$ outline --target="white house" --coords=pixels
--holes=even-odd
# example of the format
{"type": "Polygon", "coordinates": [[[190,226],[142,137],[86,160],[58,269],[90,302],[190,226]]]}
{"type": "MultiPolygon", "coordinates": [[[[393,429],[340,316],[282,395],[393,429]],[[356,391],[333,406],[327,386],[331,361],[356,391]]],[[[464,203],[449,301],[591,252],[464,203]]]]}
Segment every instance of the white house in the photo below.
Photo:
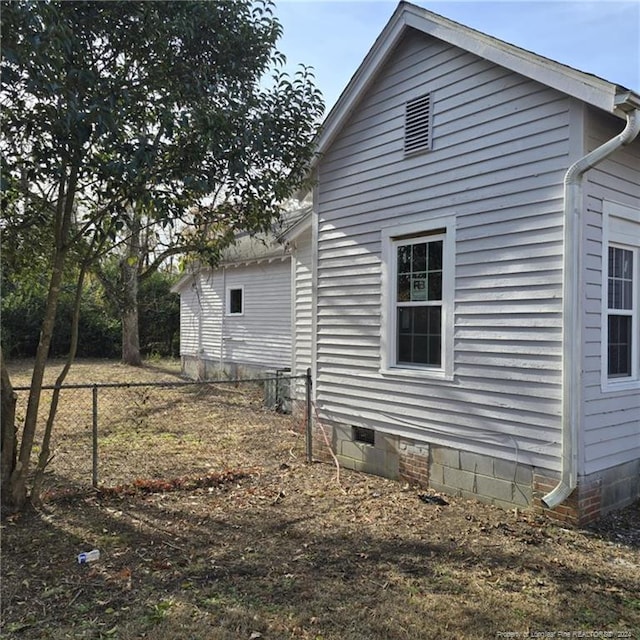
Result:
{"type": "Polygon", "coordinates": [[[640,96],[632,91],[508,44],[405,2],[400,4],[326,120],[319,138],[312,230],[312,296],[305,270],[305,310],[293,326],[305,346],[301,353],[312,365],[317,412],[343,465],[418,482],[444,492],[485,499],[501,505],[552,509],[557,518],[583,523],[640,495],[640,139],[640,96]]]}
{"type": "MultiPolygon", "coordinates": [[[[255,375],[280,369],[289,369],[292,365],[292,320],[298,321],[292,314],[292,284],[296,275],[299,235],[304,239],[305,229],[310,228],[310,208],[303,208],[287,215],[286,239],[276,233],[260,236],[240,235],[234,244],[223,252],[220,264],[215,269],[198,267],[187,273],[171,289],[180,295],[180,349],[183,373],[194,378],[206,378],[222,374],[238,377],[255,375]]],[[[300,349],[305,349],[301,335],[299,341],[300,349]]],[[[310,242],[310,233],[306,232],[310,242]]]]}
{"type": "MultiPolygon", "coordinates": [[[[182,353],[185,364],[213,362],[291,367],[295,375],[312,368],[315,412],[343,466],[408,480],[445,492],[503,505],[544,509],[559,519],[583,524],[640,496],[640,139],[640,96],[635,92],[505,43],[402,1],[329,115],[319,136],[312,212],[283,234],[273,254],[229,259],[216,271],[185,278],[176,286],[181,293],[182,353]]],[[[324,455],[321,436],[313,443],[316,456],[324,455]]]]}

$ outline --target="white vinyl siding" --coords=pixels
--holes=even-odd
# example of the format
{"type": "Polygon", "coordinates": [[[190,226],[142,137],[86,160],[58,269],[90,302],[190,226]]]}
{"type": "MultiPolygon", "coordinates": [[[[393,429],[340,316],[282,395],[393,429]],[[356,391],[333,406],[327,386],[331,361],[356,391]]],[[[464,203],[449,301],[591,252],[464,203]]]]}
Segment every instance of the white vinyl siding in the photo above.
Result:
{"type": "MultiPolygon", "coordinates": [[[[313,311],[312,262],[312,249],[311,228],[296,238],[295,243],[296,247],[292,260],[294,298],[292,311],[293,317],[293,353],[292,374],[298,376],[305,375],[307,371],[312,365],[312,355],[313,341],[312,337],[313,327],[312,315],[313,311]]],[[[296,396],[301,399],[304,390],[304,383],[300,382],[296,386],[296,396]]]]}
{"type": "Polygon", "coordinates": [[[180,355],[187,356],[196,356],[199,348],[199,325],[201,313],[199,296],[194,281],[189,281],[180,291],[180,355]]]}
{"type": "Polygon", "coordinates": [[[570,100],[557,92],[434,39],[411,32],[398,47],[319,164],[317,300],[317,402],[325,418],[554,469],[560,466],[562,246],[563,242],[562,185],[569,158],[570,100]],[[382,327],[382,230],[397,225],[433,226],[437,218],[456,210],[455,272],[452,332],[453,380],[387,375],[380,369],[388,337],[382,327]],[[404,109],[407,98],[431,94],[431,152],[404,158],[404,109]]]}
{"type": "MultiPolygon", "coordinates": [[[[583,375],[584,422],[580,473],[589,474],[640,458],[640,381],[618,379],[610,381],[607,376],[606,343],[607,334],[606,315],[606,294],[607,248],[611,240],[623,240],[622,246],[640,233],[640,139],[620,150],[586,174],[585,199],[586,208],[584,226],[585,249],[584,258],[584,356],[583,375]],[[614,232],[617,225],[623,236],[610,238],[612,215],[614,232]]],[[[589,112],[589,127],[588,150],[595,148],[621,131],[624,126],[623,121],[589,112]]]]}
{"type": "MultiPolygon", "coordinates": [[[[238,364],[264,368],[278,368],[289,367],[291,363],[291,274],[290,259],[262,263],[227,267],[201,273],[195,276],[198,293],[197,306],[189,287],[185,287],[181,293],[181,312],[187,312],[181,320],[181,341],[187,336],[189,346],[197,342],[197,338],[191,337],[199,322],[201,334],[198,353],[203,359],[222,364],[238,364]],[[243,300],[243,314],[227,314],[228,295],[231,290],[242,290],[243,300]],[[199,319],[194,316],[197,311],[201,314],[199,319]]],[[[194,352],[181,347],[182,355],[190,355],[194,352]]]]}
{"type": "Polygon", "coordinates": [[[312,350],[312,312],[313,308],[312,301],[312,257],[311,230],[307,230],[304,235],[296,240],[297,245],[294,264],[295,273],[294,278],[295,295],[294,304],[294,324],[293,328],[295,349],[294,353],[295,375],[302,375],[306,373],[307,368],[311,366],[312,350]]]}

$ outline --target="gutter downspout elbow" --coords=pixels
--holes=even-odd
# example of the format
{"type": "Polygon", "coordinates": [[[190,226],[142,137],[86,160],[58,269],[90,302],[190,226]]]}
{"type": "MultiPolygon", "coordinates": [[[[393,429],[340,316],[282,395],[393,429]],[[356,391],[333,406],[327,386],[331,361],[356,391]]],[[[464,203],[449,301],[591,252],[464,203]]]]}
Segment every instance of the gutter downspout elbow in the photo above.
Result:
{"type": "Polygon", "coordinates": [[[626,113],[627,122],[623,131],[577,161],[567,170],[564,180],[564,253],[563,276],[563,334],[562,401],[562,440],[561,477],[556,487],[542,498],[543,505],[551,509],[564,502],[577,486],[577,447],[580,412],[582,356],[581,279],[581,223],[584,174],[621,147],[629,144],[640,134],[640,110],[634,103],[626,113]]]}

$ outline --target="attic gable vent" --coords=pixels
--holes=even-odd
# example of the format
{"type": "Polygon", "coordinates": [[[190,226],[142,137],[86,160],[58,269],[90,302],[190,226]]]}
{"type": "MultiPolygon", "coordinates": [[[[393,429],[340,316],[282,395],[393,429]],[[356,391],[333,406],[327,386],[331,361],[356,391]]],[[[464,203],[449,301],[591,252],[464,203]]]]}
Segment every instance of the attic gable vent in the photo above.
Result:
{"type": "Polygon", "coordinates": [[[412,100],[406,103],[405,122],[404,151],[406,155],[427,151],[431,148],[431,133],[430,129],[431,117],[431,104],[430,93],[412,100]]]}

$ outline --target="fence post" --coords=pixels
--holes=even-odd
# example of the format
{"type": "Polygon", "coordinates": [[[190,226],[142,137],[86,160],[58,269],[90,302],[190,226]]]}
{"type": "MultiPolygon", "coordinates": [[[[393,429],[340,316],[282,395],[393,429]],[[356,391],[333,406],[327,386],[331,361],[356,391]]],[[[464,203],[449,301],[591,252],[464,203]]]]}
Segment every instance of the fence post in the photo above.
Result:
{"type": "Polygon", "coordinates": [[[305,379],[306,403],[306,444],[307,462],[311,463],[313,460],[312,435],[312,385],[311,368],[307,368],[305,379]]]}
{"type": "Polygon", "coordinates": [[[92,388],[92,436],[93,449],[92,452],[92,485],[94,489],[98,487],[98,387],[95,383],[92,388]]]}

